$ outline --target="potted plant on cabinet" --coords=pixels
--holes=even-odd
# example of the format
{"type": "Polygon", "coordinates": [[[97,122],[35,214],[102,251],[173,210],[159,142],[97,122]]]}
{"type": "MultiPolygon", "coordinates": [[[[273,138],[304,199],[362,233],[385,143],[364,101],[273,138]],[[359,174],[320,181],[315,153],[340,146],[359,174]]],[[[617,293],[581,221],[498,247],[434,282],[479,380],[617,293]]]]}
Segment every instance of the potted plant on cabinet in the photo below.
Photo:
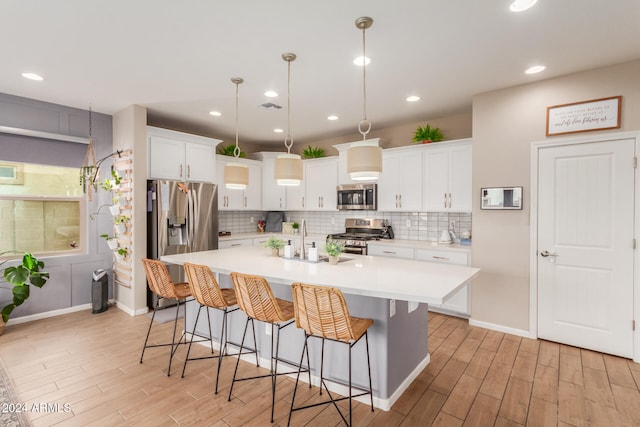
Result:
{"type": "MultiPolygon", "coordinates": [[[[217,149],[218,154],[228,156],[235,157],[235,151],[236,145],[234,144],[230,144],[230,145],[218,147],[218,151],[217,149]]],[[[242,151],[241,150],[238,157],[242,158],[246,158],[246,153],[242,151]]]]}
{"type": "Polygon", "coordinates": [[[323,248],[329,257],[329,263],[334,265],[338,263],[340,254],[344,252],[344,244],[340,242],[334,240],[329,238],[323,248]]]}
{"type": "Polygon", "coordinates": [[[424,127],[418,126],[414,133],[413,141],[417,143],[421,142],[423,143],[438,142],[442,140],[444,136],[439,128],[435,127],[432,128],[428,123],[424,127]]]}
{"type": "Polygon", "coordinates": [[[275,256],[279,256],[279,252],[285,245],[284,240],[278,238],[274,236],[270,236],[264,244],[264,247],[269,248],[272,250],[272,254],[275,256]]]}
{"type": "Polygon", "coordinates": [[[314,147],[310,145],[309,146],[305,148],[302,152],[302,157],[306,159],[317,158],[325,157],[325,153],[323,148],[318,147],[314,147]]]}
{"type": "MultiPolygon", "coordinates": [[[[12,286],[12,293],[13,299],[8,302],[4,301],[1,309],[0,326],[0,336],[3,332],[5,323],[8,322],[10,315],[16,307],[22,304],[30,296],[30,289],[29,285],[33,285],[39,288],[43,287],[49,277],[49,273],[39,270],[44,267],[44,262],[39,260],[30,253],[24,253],[21,264],[14,266],[8,267],[4,270],[3,275],[4,279],[12,286]]],[[[14,251],[0,252],[1,255],[14,251]]],[[[2,260],[0,265],[7,261],[2,260]]]]}

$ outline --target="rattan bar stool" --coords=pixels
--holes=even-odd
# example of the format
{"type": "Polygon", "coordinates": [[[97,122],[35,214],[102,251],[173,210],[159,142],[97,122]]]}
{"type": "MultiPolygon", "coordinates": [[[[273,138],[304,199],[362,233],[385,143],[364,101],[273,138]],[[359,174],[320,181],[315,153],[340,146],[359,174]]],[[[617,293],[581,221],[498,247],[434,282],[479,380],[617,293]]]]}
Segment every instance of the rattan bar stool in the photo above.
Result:
{"type": "MultiPolygon", "coordinates": [[[[225,356],[236,355],[227,353],[228,332],[227,329],[227,315],[239,309],[238,307],[233,308],[237,303],[234,289],[221,289],[209,266],[189,263],[184,262],[184,268],[193,297],[199,304],[198,310],[192,332],[182,372],[183,379],[188,361],[216,358],[218,359],[215,387],[215,394],[218,394],[218,383],[222,360],[225,356]],[[207,318],[209,331],[209,338],[207,339],[211,344],[211,356],[207,356],[191,358],[189,357],[197,326],[202,307],[206,307],[207,318]],[[217,309],[223,312],[220,336],[219,351],[217,355],[213,355],[214,351],[213,346],[213,337],[211,329],[211,321],[209,311],[210,308],[217,309]]],[[[241,353],[243,354],[256,353],[256,364],[258,363],[257,352],[254,350],[241,353]]]]}
{"type": "Polygon", "coordinates": [[[140,359],[142,364],[145,351],[147,348],[156,347],[171,346],[167,376],[170,376],[171,370],[172,359],[177,349],[181,343],[186,344],[186,336],[184,331],[177,343],[175,340],[179,310],[181,301],[192,295],[188,283],[182,283],[175,284],[172,280],[165,264],[158,260],[143,258],[142,260],[149,288],[159,297],[151,319],[140,359]],[[171,343],[147,345],[154,319],[162,298],[175,299],[178,301],[172,339],[171,343]],[[185,339],[185,343],[182,343],[183,338],[185,339]]]}
{"type": "Polygon", "coordinates": [[[305,330],[305,341],[300,361],[301,363],[306,352],[308,361],[308,339],[314,337],[322,339],[320,375],[320,395],[323,385],[327,392],[330,400],[313,404],[296,407],[294,405],[300,372],[298,372],[290,409],[288,425],[291,421],[291,416],[294,411],[331,403],[338,411],[342,419],[348,426],[352,425],[352,398],[370,394],[371,410],[374,411],[373,402],[371,372],[367,330],[373,324],[373,320],[353,317],[349,315],[347,304],[341,291],[335,288],[297,283],[293,283],[292,288],[295,320],[297,327],[305,330]],[[325,339],[347,345],[349,350],[348,359],[348,366],[349,372],[348,379],[349,397],[334,398],[327,387],[323,374],[325,339]],[[364,387],[353,387],[352,382],[352,358],[351,351],[354,345],[358,343],[363,336],[365,337],[369,386],[367,391],[364,387]],[[349,399],[349,420],[346,419],[336,402],[349,399]],[[360,392],[353,395],[353,388],[360,392]]]}
{"type": "Polygon", "coordinates": [[[309,384],[311,384],[310,372],[308,368],[302,369],[302,359],[300,364],[282,359],[278,355],[280,336],[280,330],[294,323],[293,303],[275,297],[267,280],[260,276],[232,272],[231,276],[237,299],[238,306],[247,316],[247,321],[245,325],[241,346],[242,351],[249,323],[251,323],[255,341],[255,320],[266,323],[271,324],[271,361],[269,374],[243,378],[236,378],[240,357],[237,361],[229,394],[228,400],[231,400],[233,387],[236,381],[240,381],[271,377],[272,389],[271,422],[274,422],[274,412],[277,376],[295,373],[295,371],[277,373],[278,361],[299,369],[298,374],[302,371],[309,371],[309,384]]]}

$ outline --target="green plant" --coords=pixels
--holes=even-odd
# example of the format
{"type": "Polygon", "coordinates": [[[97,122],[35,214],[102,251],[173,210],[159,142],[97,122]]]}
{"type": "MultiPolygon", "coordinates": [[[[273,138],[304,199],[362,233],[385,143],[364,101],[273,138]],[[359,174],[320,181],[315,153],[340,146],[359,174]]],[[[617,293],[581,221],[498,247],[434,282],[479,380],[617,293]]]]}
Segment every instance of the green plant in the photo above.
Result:
{"type": "MultiPolygon", "coordinates": [[[[230,156],[234,157],[235,144],[236,143],[225,146],[219,146],[217,152],[221,155],[230,156]]],[[[241,149],[238,157],[243,158],[247,157],[246,156],[246,152],[245,154],[241,149]]]]}
{"type": "Polygon", "coordinates": [[[104,181],[99,184],[101,188],[107,191],[111,191],[115,188],[120,185],[121,181],[121,177],[120,177],[115,169],[111,169],[111,175],[112,179],[107,178],[106,177],[104,181]]]}
{"type": "Polygon", "coordinates": [[[299,229],[299,224],[297,222],[293,222],[291,225],[292,229],[296,230],[299,229]]]}
{"type": "Polygon", "coordinates": [[[424,127],[418,126],[414,133],[413,140],[415,142],[420,142],[427,141],[436,142],[441,141],[444,137],[440,129],[435,127],[433,129],[428,123],[424,127]]]}
{"type": "Polygon", "coordinates": [[[116,252],[117,254],[123,257],[123,258],[128,256],[129,252],[129,249],[126,247],[121,247],[116,250],[116,252]]]}
{"type": "Polygon", "coordinates": [[[327,241],[323,248],[326,253],[330,256],[338,256],[342,253],[344,252],[344,244],[340,242],[334,240],[330,238],[327,241]]]}
{"type": "Polygon", "coordinates": [[[127,215],[119,215],[114,218],[114,223],[117,224],[123,224],[127,223],[129,219],[127,215]]]}
{"type": "Polygon", "coordinates": [[[278,250],[282,249],[285,245],[284,240],[278,238],[274,236],[270,236],[267,240],[263,245],[265,248],[269,248],[278,250]]]}
{"type": "MultiPolygon", "coordinates": [[[[33,285],[39,288],[43,287],[49,277],[49,273],[39,270],[45,266],[44,261],[40,261],[30,253],[24,253],[21,264],[15,266],[7,267],[4,271],[3,276],[6,281],[12,285],[13,300],[2,308],[1,312],[3,321],[7,322],[10,315],[16,307],[21,305],[30,296],[30,290],[29,285],[33,285]]],[[[8,251],[0,253],[2,255],[12,251],[8,251]]],[[[7,261],[4,259],[0,265],[7,261]]]]}
{"type": "Polygon", "coordinates": [[[305,148],[302,152],[302,157],[307,159],[314,158],[318,158],[325,157],[325,153],[323,148],[318,147],[314,147],[310,145],[309,146],[305,148]]]}
{"type": "Polygon", "coordinates": [[[111,240],[116,238],[116,236],[110,236],[107,234],[101,234],[100,237],[103,238],[107,240],[111,240]]]}

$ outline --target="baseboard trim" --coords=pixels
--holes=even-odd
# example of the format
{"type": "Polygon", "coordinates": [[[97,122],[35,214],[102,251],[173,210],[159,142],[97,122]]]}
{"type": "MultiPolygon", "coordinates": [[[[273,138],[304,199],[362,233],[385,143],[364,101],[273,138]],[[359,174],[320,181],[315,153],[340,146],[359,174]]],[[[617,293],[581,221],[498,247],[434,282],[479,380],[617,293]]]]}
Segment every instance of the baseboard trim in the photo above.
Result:
{"type": "Polygon", "coordinates": [[[469,323],[470,325],[505,333],[526,338],[536,339],[536,337],[531,334],[530,331],[513,328],[501,325],[488,322],[480,321],[472,319],[469,319],[469,323]]]}
{"type": "Polygon", "coordinates": [[[45,312],[24,316],[17,318],[10,318],[7,325],[12,325],[24,323],[58,316],[88,309],[92,309],[92,304],[86,304],[45,312]]]}

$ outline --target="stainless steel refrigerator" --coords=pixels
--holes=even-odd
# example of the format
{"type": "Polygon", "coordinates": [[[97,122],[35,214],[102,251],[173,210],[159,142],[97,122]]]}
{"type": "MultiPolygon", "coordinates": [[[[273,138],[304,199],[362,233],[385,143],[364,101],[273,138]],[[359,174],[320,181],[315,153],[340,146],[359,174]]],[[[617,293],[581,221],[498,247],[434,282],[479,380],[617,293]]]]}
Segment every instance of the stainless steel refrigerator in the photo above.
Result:
{"type": "MultiPolygon", "coordinates": [[[[188,183],[165,180],[152,180],[147,182],[147,229],[147,257],[159,260],[160,256],[208,250],[218,249],[218,200],[217,185],[209,183],[188,183]]],[[[174,265],[167,265],[174,284],[185,281],[183,267],[174,265]]],[[[157,297],[148,289],[148,303],[150,307],[155,307],[157,297]]],[[[175,303],[175,301],[161,300],[161,308],[175,303]]]]}

